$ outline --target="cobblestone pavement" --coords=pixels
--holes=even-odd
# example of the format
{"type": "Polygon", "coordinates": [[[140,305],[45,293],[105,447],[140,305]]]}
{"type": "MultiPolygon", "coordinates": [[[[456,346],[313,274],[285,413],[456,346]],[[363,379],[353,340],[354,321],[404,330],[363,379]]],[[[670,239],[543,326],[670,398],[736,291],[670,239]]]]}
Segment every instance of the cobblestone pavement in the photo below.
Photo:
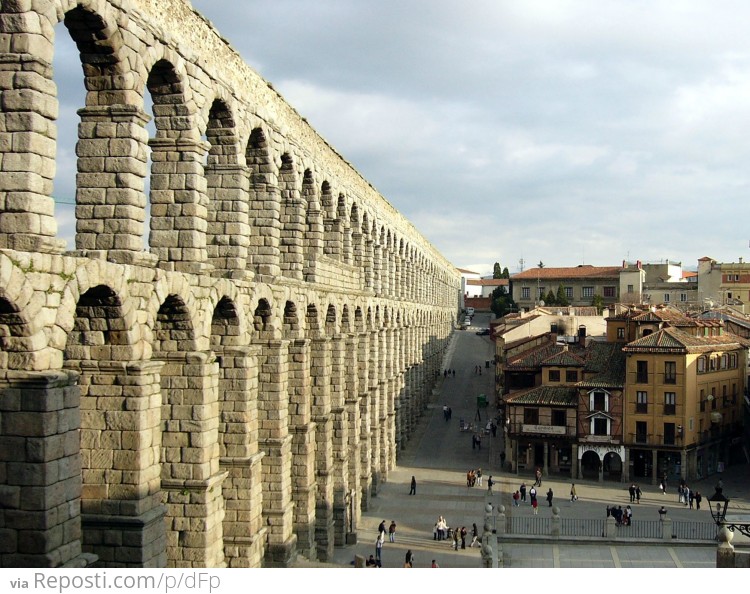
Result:
{"type": "MultiPolygon", "coordinates": [[[[395,543],[386,542],[383,551],[384,567],[402,567],[406,551],[410,549],[416,558],[415,567],[429,567],[433,558],[444,568],[481,568],[479,548],[470,548],[454,551],[450,542],[433,540],[433,526],[438,516],[443,514],[451,527],[466,526],[470,535],[472,523],[482,528],[485,502],[504,505],[508,514],[532,515],[530,505],[513,507],[510,495],[524,480],[529,487],[533,478],[498,471],[501,436],[483,438],[481,451],[471,447],[471,433],[459,431],[459,419],[473,419],[476,412],[476,394],[492,394],[493,375],[483,365],[492,355],[492,342],[470,331],[456,333],[446,356],[446,368],[456,369],[456,376],[443,379],[428,410],[422,418],[416,432],[399,456],[398,465],[364,514],[358,530],[359,543],[336,549],[334,564],[350,567],[355,554],[373,555],[378,523],[396,521],[398,527],[395,543]],[[493,495],[489,496],[485,487],[466,488],[466,471],[482,467],[485,483],[490,474],[496,482],[493,495]],[[453,408],[450,422],[444,422],[442,410],[444,403],[453,408]],[[408,495],[411,475],[417,478],[416,496],[408,495]],[[482,363],[482,376],[475,372],[475,366],[482,363]]],[[[654,568],[685,567],[702,568],[715,567],[716,546],[619,545],[592,542],[588,544],[539,543],[503,545],[507,567],[631,567],[654,568]]],[[[543,497],[551,486],[562,518],[605,518],[607,505],[629,505],[628,483],[576,481],[577,502],[569,502],[570,478],[544,477],[541,491],[539,516],[552,514],[543,497]]],[[[701,511],[678,504],[676,488],[664,495],[656,486],[640,483],[643,494],[640,505],[633,505],[635,519],[657,519],[659,506],[665,505],[672,520],[711,521],[706,498],[712,494],[717,477],[713,476],[690,486],[705,495],[701,511]]],[[[750,464],[728,468],[723,475],[726,493],[732,500],[731,508],[746,513],[750,510],[750,464]]],[[[486,422],[486,408],[480,411],[482,422],[486,422]]]]}

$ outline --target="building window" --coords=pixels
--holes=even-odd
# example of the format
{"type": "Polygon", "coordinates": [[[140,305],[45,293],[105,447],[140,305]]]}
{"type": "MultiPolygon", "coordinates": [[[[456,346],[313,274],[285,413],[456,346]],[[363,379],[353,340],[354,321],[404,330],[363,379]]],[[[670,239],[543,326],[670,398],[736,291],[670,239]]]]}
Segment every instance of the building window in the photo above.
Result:
{"type": "Polygon", "coordinates": [[[709,360],[709,368],[711,371],[715,371],[717,366],[717,358],[715,357],[710,357],[709,360]]]}
{"type": "Polygon", "coordinates": [[[545,287],[539,287],[538,290],[538,299],[540,300],[544,299],[544,298],[546,295],[545,287]]]}
{"type": "Polygon", "coordinates": [[[687,302],[687,294],[685,293],[681,293],[680,296],[680,302],[687,302]]]}
{"type": "Polygon", "coordinates": [[[675,423],[664,423],[664,445],[675,445],[675,423]]]}
{"type": "Polygon", "coordinates": [[[593,435],[600,436],[605,436],[609,435],[609,419],[603,418],[594,418],[592,425],[593,425],[592,430],[593,435]]]}
{"type": "Polygon", "coordinates": [[[582,287],[582,297],[585,298],[593,298],[594,294],[594,287],[590,286],[586,286],[582,287]]]}
{"type": "Polygon", "coordinates": [[[538,424],[539,416],[539,412],[537,408],[524,408],[524,424],[536,425],[538,424]]]}
{"type": "Polygon", "coordinates": [[[706,401],[705,398],[705,390],[701,388],[699,397],[700,403],[700,410],[701,412],[705,412],[706,407],[705,406],[706,401]]]}
{"type": "Polygon", "coordinates": [[[621,328],[617,328],[617,338],[620,339],[624,339],[625,337],[625,328],[619,327],[621,328]]]}
{"type": "Polygon", "coordinates": [[[603,289],[603,296],[606,298],[612,298],[616,297],[616,288],[613,286],[605,286],[603,289]]]}
{"type": "Polygon", "coordinates": [[[530,287],[522,287],[521,292],[521,298],[525,300],[531,299],[530,298],[530,287]]]}
{"type": "Polygon", "coordinates": [[[573,287],[564,287],[564,293],[566,298],[570,300],[573,299],[573,287]]]}
{"type": "Polygon", "coordinates": [[[665,293],[664,296],[664,303],[666,303],[670,302],[670,295],[669,293],[665,293]]]}
{"type": "Polygon", "coordinates": [[[666,361],[664,371],[664,384],[676,384],[676,362],[672,361],[666,361]]]}
{"type": "Polygon", "coordinates": [[[676,392],[665,392],[665,396],[664,415],[672,415],[676,414],[676,392]]]}
{"type": "Polygon", "coordinates": [[[636,430],[635,441],[638,443],[647,443],[647,422],[637,421],[636,424],[636,430]]]}
{"type": "Polygon", "coordinates": [[[560,382],[560,370],[550,369],[548,373],[549,382],[560,382]]]}
{"type": "Polygon", "coordinates": [[[603,391],[597,391],[591,393],[590,397],[589,410],[595,411],[608,412],[608,394],[603,391]]]}
{"type": "Polygon", "coordinates": [[[643,391],[637,391],[636,412],[639,413],[648,413],[648,403],[647,392],[643,391]]]}
{"type": "Polygon", "coordinates": [[[720,367],[723,371],[723,369],[727,369],[728,363],[728,355],[724,353],[721,357],[720,362],[720,367]]]}
{"type": "Polygon", "coordinates": [[[552,425],[555,426],[562,426],[562,427],[566,426],[566,422],[567,418],[566,410],[552,410],[552,425]]]}
{"type": "Polygon", "coordinates": [[[715,388],[711,387],[711,407],[714,411],[717,407],[717,403],[715,391],[715,388]]]}
{"type": "Polygon", "coordinates": [[[697,364],[698,372],[700,373],[704,373],[706,369],[706,358],[701,356],[698,360],[697,364]]]}
{"type": "Polygon", "coordinates": [[[729,364],[730,368],[734,368],[733,369],[737,367],[737,355],[733,353],[729,355],[729,364]]]}
{"type": "Polygon", "coordinates": [[[648,383],[648,361],[636,361],[637,367],[636,381],[639,383],[648,383]]]}
{"type": "Polygon", "coordinates": [[[569,383],[574,383],[578,381],[578,377],[577,370],[566,370],[566,382],[569,383]]]}
{"type": "Polygon", "coordinates": [[[627,291],[629,294],[633,294],[634,292],[634,285],[630,284],[628,285],[627,286],[627,291]]]}

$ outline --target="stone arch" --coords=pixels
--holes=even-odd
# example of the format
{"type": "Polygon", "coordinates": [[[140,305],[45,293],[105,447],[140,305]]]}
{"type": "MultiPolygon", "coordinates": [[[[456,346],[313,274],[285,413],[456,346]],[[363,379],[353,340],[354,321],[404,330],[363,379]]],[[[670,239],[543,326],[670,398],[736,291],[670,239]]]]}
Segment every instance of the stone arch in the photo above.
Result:
{"type": "Polygon", "coordinates": [[[223,99],[215,98],[211,105],[206,126],[206,138],[209,148],[204,171],[206,179],[207,205],[206,245],[208,261],[218,270],[237,273],[247,268],[248,248],[250,231],[248,190],[249,182],[244,167],[239,164],[238,137],[234,114],[223,99]]]}
{"type": "Polygon", "coordinates": [[[217,365],[212,356],[198,349],[198,342],[190,311],[185,301],[178,294],[170,293],[161,302],[154,321],[153,334],[153,358],[163,363],[160,380],[162,400],[162,416],[161,482],[166,508],[166,524],[167,556],[169,565],[180,566],[195,564],[203,566],[220,566],[224,564],[222,533],[222,521],[224,506],[221,489],[213,488],[219,480],[219,451],[217,391],[217,365]],[[199,518],[197,522],[184,522],[185,517],[199,518]],[[185,499],[185,492],[196,494],[188,500],[185,499]]]}
{"type": "Polygon", "coordinates": [[[286,277],[302,280],[304,251],[303,246],[305,227],[305,218],[306,210],[303,199],[300,194],[294,160],[288,152],[281,155],[281,164],[279,170],[279,186],[281,205],[281,235],[280,239],[281,261],[281,271],[286,277]]]}
{"type": "Polygon", "coordinates": [[[250,177],[249,184],[250,231],[249,248],[249,267],[254,273],[264,275],[278,275],[280,268],[280,251],[279,244],[281,232],[280,215],[280,204],[274,166],[270,151],[269,134],[259,125],[251,131],[246,147],[245,158],[250,177]]]}
{"type": "Polygon", "coordinates": [[[178,69],[178,62],[170,59],[170,52],[165,49],[165,56],[157,60],[149,70],[145,84],[152,98],[156,136],[148,142],[151,149],[151,226],[150,243],[152,252],[160,258],[163,268],[197,272],[206,260],[206,231],[208,202],[203,164],[208,145],[199,138],[194,119],[194,102],[190,100],[188,77],[178,69]]]}
{"type": "Polygon", "coordinates": [[[302,193],[303,202],[307,205],[304,248],[305,280],[309,282],[315,280],[314,272],[323,252],[324,232],[323,216],[313,174],[310,169],[306,169],[303,176],[302,193]]]}
{"type": "Polygon", "coordinates": [[[340,246],[341,261],[347,264],[352,264],[352,245],[351,226],[348,211],[348,206],[346,198],[343,194],[339,194],[338,199],[336,215],[340,236],[341,248],[340,246]]]}
{"type": "Polygon", "coordinates": [[[601,460],[598,454],[593,450],[584,450],[581,455],[581,477],[584,479],[598,480],[600,467],[601,467],[601,460]]]}
{"type": "MultiPolygon", "coordinates": [[[[151,394],[147,379],[153,378],[153,373],[132,362],[132,341],[135,337],[127,323],[123,299],[109,285],[99,284],[82,291],[77,301],[72,327],[68,333],[64,354],[64,367],[79,374],[81,416],[80,437],[81,472],[81,510],[84,515],[82,527],[84,550],[96,554],[104,566],[120,565],[125,560],[139,566],[155,561],[145,550],[129,541],[122,542],[123,524],[146,509],[155,507],[159,487],[153,482],[160,441],[152,410],[144,410],[142,403],[151,394]],[[113,540],[100,538],[103,530],[120,537],[113,540]],[[139,501],[141,509],[127,502],[139,501]]],[[[164,532],[157,526],[152,532],[157,538],[164,532]]]]}
{"type": "Polygon", "coordinates": [[[283,316],[283,337],[286,339],[294,339],[300,337],[302,328],[297,312],[296,304],[292,301],[287,301],[285,305],[283,316]]]}

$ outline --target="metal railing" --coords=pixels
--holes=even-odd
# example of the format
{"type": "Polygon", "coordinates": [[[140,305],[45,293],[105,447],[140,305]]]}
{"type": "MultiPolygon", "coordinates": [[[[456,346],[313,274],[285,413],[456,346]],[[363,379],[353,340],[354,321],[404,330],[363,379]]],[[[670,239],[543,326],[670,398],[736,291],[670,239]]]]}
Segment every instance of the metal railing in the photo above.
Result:
{"type": "Polygon", "coordinates": [[[608,538],[634,540],[655,540],[660,541],[674,539],[684,540],[715,541],[717,536],[717,525],[710,523],[686,521],[635,520],[629,525],[615,525],[613,520],[605,519],[587,519],[538,517],[538,516],[525,517],[505,516],[505,530],[498,530],[499,516],[493,516],[494,526],[497,532],[517,536],[581,537],[590,538],[608,538]],[[555,522],[559,522],[556,529],[555,522]]]}
{"type": "Polygon", "coordinates": [[[547,517],[540,517],[511,517],[506,519],[506,526],[510,534],[536,535],[549,535],[551,532],[551,518],[547,517]]]}
{"type": "Polygon", "coordinates": [[[561,536],[601,537],[606,534],[606,521],[601,519],[572,519],[562,518],[560,526],[560,532],[561,536]]]}
{"type": "Polygon", "coordinates": [[[673,537],[678,539],[701,540],[714,540],[717,538],[719,527],[713,523],[681,521],[673,521],[673,537]]]}

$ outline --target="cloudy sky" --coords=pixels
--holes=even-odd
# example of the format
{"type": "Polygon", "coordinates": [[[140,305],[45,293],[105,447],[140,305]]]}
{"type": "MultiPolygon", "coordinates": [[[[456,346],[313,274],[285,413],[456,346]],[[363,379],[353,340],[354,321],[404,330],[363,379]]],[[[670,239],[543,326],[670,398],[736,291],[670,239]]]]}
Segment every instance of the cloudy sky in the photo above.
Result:
{"type": "MultiPolygon", "coordinates": [[[[741,1],[477,0],[470,2],[433,0],[191,0],[194,7],[208,17],[251,66],[269,82],[456,266],[489,274],[495,261],[515,272],[543,261],[546,266],[617,265],[624,259],[649,261],[676,260],[691,268],[705,255],[727,262],[750,257],[748,220],[750,179],[750,4],[741,1]]],[[[74,99],[66,112],[75,113],[74,99]]]]}

